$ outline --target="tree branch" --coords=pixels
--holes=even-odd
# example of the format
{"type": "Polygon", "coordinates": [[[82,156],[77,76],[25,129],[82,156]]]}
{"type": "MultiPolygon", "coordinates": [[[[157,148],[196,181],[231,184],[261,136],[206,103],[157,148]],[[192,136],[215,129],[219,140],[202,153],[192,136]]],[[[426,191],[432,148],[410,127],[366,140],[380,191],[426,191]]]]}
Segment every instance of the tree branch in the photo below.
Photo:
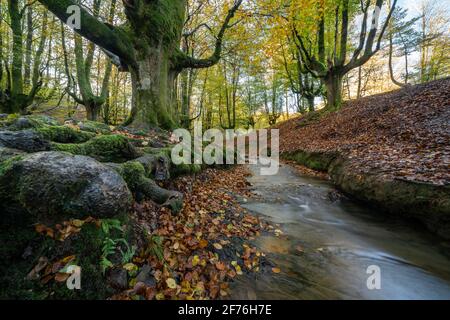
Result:
{"type": "Polygon", "coordinates": [[[233,6],[229,11],[216,38],[215,49],[213,53],[210,57],[202,59],[193,58],[189,56],[184,53],[180,52],[176,58],[174,69],[181,70],[185,68],[207,68],[217,64],[220,59],[222,51],[223,38],[227,29],[230,27],[230,22],[235,15],[243,0],[236,0],[233,6]]]}
{"type": "MultiPolygon", "coordinates": [[[[120,57],[126,65],[134,65],[136,64],[134,55],[131,49],[132,45],[131,41],[122,33],[116,32],[116,29],[98,20],[79,5],[81,16],[81,28],[73,30],[85,38],[120,57]]],[[[38,0],[62,21],[66,24],[71,14],[67,13],[67,8],[73,5],[77,6],[76,2],[72,0],[61,0],[57,1],[49,0],[38,0]]]]}
{"type": "MultiPolygon", "coordinates": [[[[355,57],[356,51],[353,58],[348,64],[343,67],[344,74],[353,69],[363,65],[374,55],[380,50],[383,37],[397,3],[397,0],[394,0],[387,17],[385,22],[379,34],[375,51],[373,48],[374,41],[377,33],[377,28],[376,26],[372,28],[368,35],[363,55],[358,59],[359,52],[355,57]]],[[[380,11],[384,0],[376,0],[376,7],[378,7],[380,11]]],[[[373,16],[372,20],[376,18],[375,16],[376,10],[374,10],[373,16]]]]}

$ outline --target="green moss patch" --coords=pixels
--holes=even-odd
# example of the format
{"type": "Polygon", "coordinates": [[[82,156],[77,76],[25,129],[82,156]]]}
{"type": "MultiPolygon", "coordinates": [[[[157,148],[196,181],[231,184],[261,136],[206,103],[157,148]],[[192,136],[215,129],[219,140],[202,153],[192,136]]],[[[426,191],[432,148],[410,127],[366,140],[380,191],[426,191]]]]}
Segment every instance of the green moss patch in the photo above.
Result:
{"type": "Polygon", "coordinates": [[[139,154],[137,150],[132,145],[127,138],[121,135],[105,135],[103,136],[98,136],[84,143],[78,144],[69,144],[53,143],[52,146],[54,150],[68,152],[72,154],[90,156],[102,162],[122,162],[136,158],[139,154]]]}
{"type": "Polygon", "coordinates": [[[43,125],[35,130],[41,133],[44,138],[48,140],[60,143],[82,143],[87,141],[95,137],[96,135],[95,133],[80,131],[67,126],[53,126],[43,125]]]}

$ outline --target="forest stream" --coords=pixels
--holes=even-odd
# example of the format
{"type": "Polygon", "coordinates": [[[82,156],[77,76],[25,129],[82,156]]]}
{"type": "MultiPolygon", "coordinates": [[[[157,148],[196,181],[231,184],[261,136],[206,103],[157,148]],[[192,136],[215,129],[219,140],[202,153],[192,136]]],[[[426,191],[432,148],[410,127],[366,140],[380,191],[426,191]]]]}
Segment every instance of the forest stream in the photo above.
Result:
{"type": "Polygon", "coordinates": [[[263,235],[255,240],[255,245],[265,252],[269,260],[281,270],[280,274],[260,273],[237,278],[232,286],[231,298],[236,299],[450,299],[450,257],[444,253],[449,249],[441,240],[428,233],[420,227],[401,219],[389,217],[345,198],[333,200],[335,192],[331,183],[319,179],[301,175],[293,168],[283,164],[276,176],[262,176],[257,165],[248,166],[253,174],[248,179],[257,195],[254,199],[242,199],[242,206],[264,219],[279,225],[283,233],[278,237],[271,235],[263,235]],[[367,289],[367,268],[372,265],[380,267],[381,289],[367,289]]]}

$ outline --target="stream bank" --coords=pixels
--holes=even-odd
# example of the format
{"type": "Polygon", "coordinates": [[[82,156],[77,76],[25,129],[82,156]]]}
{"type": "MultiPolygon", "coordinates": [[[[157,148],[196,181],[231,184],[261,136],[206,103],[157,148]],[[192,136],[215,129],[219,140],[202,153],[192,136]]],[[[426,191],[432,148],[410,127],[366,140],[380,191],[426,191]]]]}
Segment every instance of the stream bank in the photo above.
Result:
{"type": "Polygon", "coordinates": [[[249,274],[235,279],[231,286],[231,298],[236,299],[450,299],[450,271],[449,244],[415,224],[411,224],[396,216],[380,214],[377,210],[364,206],[345,197],[336,197],[333,185],[328,181],[299,174],[291,166],[282,164],[276,176],[260,176],[258,166],[248,166],[253,174],[248,180],[256,196],[243,201],[241,205],[262,219],[274,224],[280,224],[281,234],[267,234],[255,239],[253,243],[260,250],[266,253],[267,259],[281,271],[280,273],[265,273],[249,274]],[[367,268],[374,265],[380,267],[381,289],[370,290],[367,286],[367,268]]]}
{"type": "Polygon", "coordinates": [[[282,158],[289,159],[313,169],[328,172],[333,183],[342,191],[353,198],[375,207],[377,212],[385,212],[419,221],[434,233],[446,239],[450,237],[450,78],[407,87],[395,91],[354,100],[346,101],[340,111],[330,112],[321,110],[280,123],[276,126],[280,131],[280,151],[282,158]]]}
{"type": "Polygon", "coordinates": [[[338,153],[296,151],[289,153],[282,154],[282,158],[293,161],[312,169],[328,172],[332,182],[343,192],[354,199],[361,201],[394,215],[400,215],[406,218],[416,220],[424,225],[432,232],[446,239],[450,239],[450,185],[440,185],[424,182],[410,181],[392,177],[379,170],[365,171],[358,167],[358,162],[338,153]]]}

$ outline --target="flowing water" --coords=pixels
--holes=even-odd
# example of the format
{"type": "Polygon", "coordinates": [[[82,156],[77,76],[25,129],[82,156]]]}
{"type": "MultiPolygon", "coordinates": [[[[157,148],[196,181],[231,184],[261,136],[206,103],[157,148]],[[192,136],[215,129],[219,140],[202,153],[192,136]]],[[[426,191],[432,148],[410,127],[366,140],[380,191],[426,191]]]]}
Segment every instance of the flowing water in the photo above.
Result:
{"type": "Polygon", "coordinates": [[[325,181],[300,175],[288,165],[282,165],[276,176],[261,176],[259,166],[248,166],[254,175],[248,179],[258,197],[242,201],[242,206],[272,223],[279,224],[283,234],[278,237],[274,235],[263,235],[255,240],[254,244],[267,254],[267,258],[282,271],[278,274],[265,272],[238,277],[232,285],[232,299],[450,299],[450,269],[449,246],[419,227],[404,220],[389,217],[358,203],[343,199],[332,201],[333,186],[325,181]],[[367,285],[369,265],[379,267],[381,288],[370,290],[367,285]]]}

